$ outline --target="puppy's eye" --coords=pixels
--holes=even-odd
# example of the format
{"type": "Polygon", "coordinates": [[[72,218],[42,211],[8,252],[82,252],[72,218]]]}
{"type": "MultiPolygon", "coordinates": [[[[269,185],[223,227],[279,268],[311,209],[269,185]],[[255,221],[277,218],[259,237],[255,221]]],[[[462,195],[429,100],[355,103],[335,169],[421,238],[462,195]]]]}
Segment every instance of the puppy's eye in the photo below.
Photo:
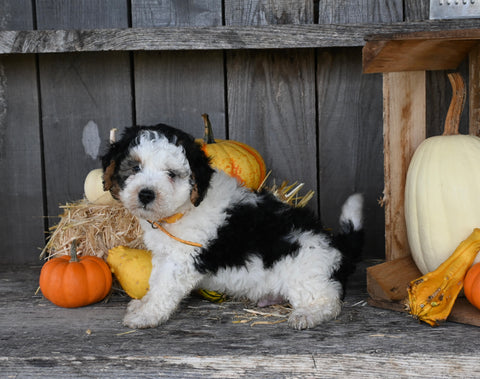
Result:
{"type": "Polygon", "coordinates": [[[175,171],[171,170],[170,169],[167,173],[167,176],[168,174],[169,178],[174,179],[176,176],[177,178],[177,173],[175,171]]]}
{"type": "Polygon", "coordinates": [[[136,165],[131,168],[131,169],[133,173],[137,173],[141,171],[141,167],[140,165],[136,165]]]}

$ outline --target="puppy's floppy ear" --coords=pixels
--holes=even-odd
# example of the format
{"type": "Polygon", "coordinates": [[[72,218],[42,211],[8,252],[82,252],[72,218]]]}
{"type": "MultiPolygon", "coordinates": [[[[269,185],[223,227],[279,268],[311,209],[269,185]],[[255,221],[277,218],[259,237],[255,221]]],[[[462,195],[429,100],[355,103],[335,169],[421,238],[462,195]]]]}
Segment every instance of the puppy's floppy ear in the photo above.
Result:
{"type": "Polygon", "coordinates": [[[104,170],[103,180],[104,190],[109,191],[116,200],[118,196],[120,189],[118,170],[120,163],[128,154],[128,147],[137,135],[140,129],[141,128],[135,126],[133,127],[126,128],[121,138],[118,142],[111,143],[108,148],[106,154],[101,157],[103,172],[104,170]]]}
{"type": "Polygon", "coordinates": [[[114,160],[112,160],[110,164],[104,169],[103,179],[103,183],[104,191],[110,191],[112,197],[118,200],[119,198],[119,192],[120,188],[118,183],[115,179],[114,181],[114,176],[116,164],[114,160]]]}
{"type": "Polygon", "coordinates": [[[209,162],[209,158],[204,153],[199,144],[195,143],[193,137],[186,140],[182,139],[178,141],[178,145],[182,145],[183,147],[192,172],[191,176],[192,186],[192,190],[190,198],[193,205],[198,206],[204,198],[210,184],[211,177],[214,171],[209,162]]]}

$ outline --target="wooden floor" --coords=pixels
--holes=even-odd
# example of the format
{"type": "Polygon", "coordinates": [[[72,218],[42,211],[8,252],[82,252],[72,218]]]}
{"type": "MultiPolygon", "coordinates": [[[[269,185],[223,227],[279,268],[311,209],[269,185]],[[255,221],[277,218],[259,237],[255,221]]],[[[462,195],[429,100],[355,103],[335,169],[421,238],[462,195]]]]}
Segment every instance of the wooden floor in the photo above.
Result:
{"type": "Polygon", "coordinates": [[[358,269],[345,301],[344,310],[338,319],[308,331],[295,331],[288,328],[281,313],[286,308],[272,307],[259,309],[248,303],[232,302],[216,304],[194,297],[187,299],[169,322],[155,329],[131,330],[122,325],[122,319],[128,299],[118,294],[113,296],[109,302],[77,309],[58,308],[36,293],[39,273],[39,267],[0,268],[0,377],[5,378],[93,378],[142,378],[146,377],[219,378],[253,377],[257,378],[302,377],[376,377],[381,378],[396,377],[472,377],[480,375],[480,328],[449,322],[438,328],[421,325],[405,314],[371,307],[366,304],[365,267],[358,269]]]}

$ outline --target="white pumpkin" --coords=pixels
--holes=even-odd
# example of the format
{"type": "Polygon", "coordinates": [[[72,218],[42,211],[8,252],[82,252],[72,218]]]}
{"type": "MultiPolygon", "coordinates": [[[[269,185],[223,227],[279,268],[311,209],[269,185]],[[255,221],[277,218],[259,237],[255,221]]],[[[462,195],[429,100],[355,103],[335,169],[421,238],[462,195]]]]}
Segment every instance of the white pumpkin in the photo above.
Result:
{"type": "Polygon", "coordinates": [[[458,244],[469,236],[473,228],[480,227],[480,138],[472,135],[458,135],[458,124],[462,108],[456,104],[458,110],[451,112],[452,104],[447,117],[444,135],[431,137],[422,142],[415,152],[410,163],[406,179],[405,194],[405,214],[408,240],[413,258],[420,271],[424,274],[434,270],[453,253],[458,244]],[[452,127],[456,122],[456,128],[452,127]]]}
{"type": "Polygon", "coordinates": [[[85,180],[84,185],[84,191],[86,199],[92,203],[98,205],[110,205],[115,203],[116,201],[112,196],[109,191],[104,191],[103,186],[103,169],[95,169],[90,171],[85,180]]]}
{"type": "Polygon", "coordinates": [[[408,170],[405,195],[405,211],[408,240],[414,261],[421,272],[425,274],[434,270],[451,255],[460,242],[467,238],[474,227],[480,227],[480,138],[468,135],[434,136],[425,140],[417,149],[412,159],[408,170]]]}

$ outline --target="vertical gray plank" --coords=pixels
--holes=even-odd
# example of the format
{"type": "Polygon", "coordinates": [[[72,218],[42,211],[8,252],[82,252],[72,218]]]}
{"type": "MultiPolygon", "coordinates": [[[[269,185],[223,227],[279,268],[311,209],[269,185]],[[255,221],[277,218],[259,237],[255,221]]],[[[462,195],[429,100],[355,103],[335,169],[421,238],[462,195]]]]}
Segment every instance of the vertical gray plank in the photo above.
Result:
{"type": "Polygon", "coordinates": [[[355,192],[363,192],[365,199],[365,224],[366,236],[365,257],[384,256],[384,212],[377,202],[382,196],[383,188],[383,125],[382,80],[381,75],[362,75],[361,48],[355,49],[327,49],[319,52],[317,77],[318,85],[319,136],[320,154],[320,206],[322,219],[325,225],[336,228],[338,224],[339,208],[348,196],[355,192]]]}
{"type": "Polygon", "coordinates": [[[346,23],[389,23],[399,21],[403,21],[403,0],[323,0],[319,2],[319,24],[346,23]]]}
{"type": "Polygon", "coordinates": [[[313,23],[313,0],[307,0],[294,1],[290,0],[244,0],[240,1],[230,0],[225,0],[225,8],[226,24],[239,26],[246,25],[257,26],[273,24],[304,24],[313,23]]]}
{"type": "Polygon", "coordinates": [[[32,5],[30,0],[0,0],[0,30],[29,30],[33,29],[33,20],[32,5]]]}
{"type": "MultiPolygon", "coordinates": [[[[305,183],[305,188],[317,191],[317,155],[315,121],[315,93],[314,52],[310,50],[289,50],[272,52],[235,51],[228,53],[228,94],[230,138],[244,142],[256,148],[264,157],[268,169],[272,170],[272,176],[279,185],[284,179],[292,183],[296,181],[305,183]]],[[[308,205],[316,211],[317,202],[315,197],[308,205]]]]}
{"type": "Polygon", "coordinates": [[[54,0],[36,0],[37,26],[39,30],[50,29],[87,29],[128,27],[128,0],[68,0],[64,1],[54,0]]]}
{"type": "MultiPolygon", "coordinates": [[[[41,92],[42,120],[44,136],[46,181],[48,209],[50,216],[59,215],[58,205],[77,200],[83,197],[83,182],[89,170],[100,166],[98,158],[105,146],[101,143],[108,138],[109,129],[131,124],[132,120],[132,112],[130,62],[129,53],[113,52],[111,53],[59,54],[46,54],[39,57],[41,92]]],[[[128,27],[128,11],[126,1],[71,1],[65,2],[37,0],[37,21],[39,29],[123,27],[128,27]]]]}
{"type": "Polygon", "coordinates": [[[222,24],[221,0],[184,0],[180,1],[162,0],[132,0],[132,23],[134,27],[138,27],[183,26],[217,26],[222,24]]]}
{"type": "MultiPolygon", "coordinates": [[[[0,226],[0,264],[39,264],[38,258],[40,250],[44,243],[44,231],[41,154],[38,101],[35,60],[35,56],[19,55],[0,57],[0,207],[2,211],[0,226]]],[[[33,18],[30,0],[0,0],[0,30],[32,30],[33,18]]]]}
{"type": "MultiPolygon", "coordinates": [[[[229,126],[229,138],[247,143],[254,147],[261,153],[278,185],[285,179],[291,183],[297,181],[306,183],[305,188],[317,191],[317,160],[315,106],[315,57],[313,49],[283,51],[233,51],[227,53],[227,75],[229,126]]],[[[233,1],[225,1],[225,17],[227,25],[255,25],[287,23],[313,23],[313,3],[309,1],[292,2],[288,1],[233,1]]],[[[316,196],[309,204],[310,209],[317,210],[318,200],[316,196]]]]}
{"type": "Polygon", "coordinates": [[[405,21],[417,21],[428,20],[429,18],[430,0],[404,0],[405,5],[404,6],[405,17],[405,21]]]}
{"type": "MultiPolygon", "coordinates": [[[[317,57],[317,81],[318,95],[320,170],[320,213],[325,224],[334,227],[338,225],[339,207],[349,194],[356,191],[362,192],[365,197],[365,242],[364,257],[384,257],[385,245],[384,239],[385,231],[384,210],[377,204],[383,193],[383,124],[382,79],[381,75],[362,75],[361,48],[320,50],[317,57]]],[[[338,22],[353,23],[386,23],[403,21],[403,2],[398,0],[329,0],[320,2],[319,11],[319,23],[334,23],[338,22]]]]}
{"type": "Polygon", "coordinates": [[[177,127],[197,137],[202,137],[203,131],[203,121],[200,114],[208,113],[213,126],[214,133],[216,138],[225,138],[225,130],[223,56],[221,52],[148,52],[135,54],[135,88],[137,119],[137,124],[146,125],[165,123],[177,127]]]}
{"type": "MultiPolygon", "coordinates": [[[[137,123],[145,125],[163,122],[182,129],[197,137],[201,137],[203,133],[202,113],[208,113],[213,126],[214,133],[217,138],[225,138],[225,107],[223,57],[223,52],[148,52],[135,54],[135,94],[137,123]]],[[[183,26],[221,25],[222,15],[222,4],[220,0],[190,0],[181,2],[173,0],[132,0],[132,23],[134,27],[183,26]]]]}

